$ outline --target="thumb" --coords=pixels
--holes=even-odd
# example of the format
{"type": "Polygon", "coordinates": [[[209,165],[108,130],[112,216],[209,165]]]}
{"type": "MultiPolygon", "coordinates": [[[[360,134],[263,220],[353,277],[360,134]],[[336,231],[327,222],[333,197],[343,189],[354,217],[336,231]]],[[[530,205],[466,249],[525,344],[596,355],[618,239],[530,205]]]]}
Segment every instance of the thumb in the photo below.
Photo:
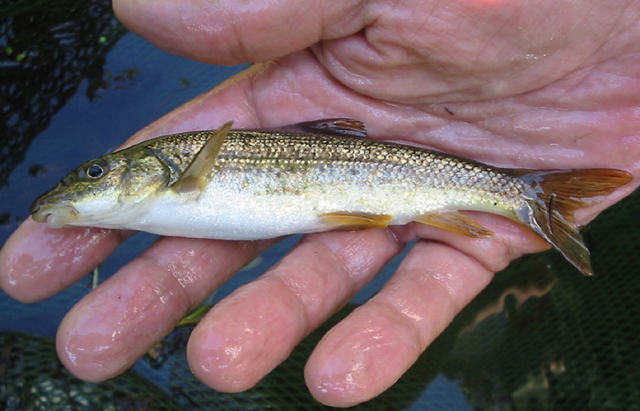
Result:
{"type": "Polygon", "coordinates": [[[259,0],[238,1],[234,0],[189,0],[185,1],[165,0],[113,0],[113,6],[117,17],[131,31],[143,37],[161,49],[187,58],[214,64],[233,64],[271,60],[308,47],[319,41],[347,36],[361,30],[364,25],[361,12],[366,0],[322,0],[310,2],[306,0],[280,0],[267,2],[259,0]]]}

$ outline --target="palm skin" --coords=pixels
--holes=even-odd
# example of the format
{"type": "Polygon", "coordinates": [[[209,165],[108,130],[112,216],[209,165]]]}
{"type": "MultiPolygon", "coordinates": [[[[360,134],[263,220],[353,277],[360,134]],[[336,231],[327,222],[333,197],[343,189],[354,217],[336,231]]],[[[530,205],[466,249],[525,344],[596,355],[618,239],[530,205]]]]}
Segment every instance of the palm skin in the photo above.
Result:
{"type": "MultiPolygon", "coordinates": [[[[623,169],[637,175],[640,167],[638,54],[640,4],[635,2],[469,1],[324,1],[283,0],[276,2],[199,1],[193,2],[115,0],[115,10],[125,25],[163,49],[197,60],[220,64],[266,61],[174,111],[134,135],[126,144],[173,132],[214,128],[233,118],[237,127],[269,127],[324,117],[354,117],[366,123],[371,138],[417,144],[499,166],[536,169],[607,167],[623,169]]],[[[186,354],[197,378],[217,390],[233,392],[246,390],[287,357],[297,343],[351,297],[412,239],[419,238],[391,279],[378,294],[327,333],[308,360],[304,375],[313,397],[328,405],[351,406],[371,398],[391,386],[469,301],[487,285],[494,273],[522,254],[544,250],[549,246],[527,229],[499,217],[470,212],[479,223],[496,233],[489,239],[471,239],[420,224],[357,232],[336,232],[308,235],[263,276],[233,293],[215,306],[192,333],[186,354]]],[[[163,237],[84,298],[67,314],[58,331],[57,346],[62,362],[78,377],[96,382],[120,374],[165,334],[191,309],[273,241],[231,242],[163,237]]],[[[109,254],[130,232],[77,228],[55,230],[28,220],[11,236],[0,253],[0,285],[11,297],[30,303],[54,294],[83,276],[109,254]]],[[[596,205],[577,212],[577,222],[585,223],[638,186],[634,181],[596,205]]]]}

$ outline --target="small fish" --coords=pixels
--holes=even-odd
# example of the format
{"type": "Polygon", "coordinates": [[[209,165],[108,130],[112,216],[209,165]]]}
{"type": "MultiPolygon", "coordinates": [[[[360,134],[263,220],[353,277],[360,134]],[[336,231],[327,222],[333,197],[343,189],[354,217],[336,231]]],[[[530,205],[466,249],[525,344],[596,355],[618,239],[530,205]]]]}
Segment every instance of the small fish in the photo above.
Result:
{"type": "Polygon", "coordinates": [[[336,229],[357,230],[418,222],[476,238],[489,237],[492,232],[458,210],[476,210],[504,216],[529,227],[552,245],[585,275],[593,274],[589,253],[574,223],[573,211],[589,204],[584,199],[606,195],[633,179],[628,172],[613,169],[533,170],[502,169],[420,148],[368,140],[362,122],[349,119],[328,119],[302,123],[272,130],[231,130],[231,121],[214,131],[195,131],[159,137],[85,163],[69,174],[32,204],[30,211],[35,221],[48,223],[51,227],[84,226],[145,231],[160,235],[233,240],[251,240],[273,238],[289,234],[318,232],[336,229]]]}

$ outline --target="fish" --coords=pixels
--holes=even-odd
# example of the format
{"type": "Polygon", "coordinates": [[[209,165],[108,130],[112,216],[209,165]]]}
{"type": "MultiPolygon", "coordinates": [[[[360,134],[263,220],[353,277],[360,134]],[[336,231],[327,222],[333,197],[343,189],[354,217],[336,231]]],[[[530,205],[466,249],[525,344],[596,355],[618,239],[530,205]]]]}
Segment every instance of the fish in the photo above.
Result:
{"type": "Polygon", "coordinates": [[[53,227],[76,226],[139,230],[165,236],[235,240],[255,240],[338,229],[349,230],[380,228],[417,222],[475,238],[487,238],[493,233],[462,212],[471,210],[501,215],[531,229],[555,248],[584,275],[593,275],[589,252],[574,220],[574,212],[631,181],[632,175],[626,171],[606,168],[541,170],[499,168],[424,148],[368,139],[364,123],[348,117],[309,121],[273,129],[233,129],[231,120],[215,130],[186,132],[158,137],[86,162],[67,175],[53,188],[36,199],[30,207],[31,219],[53,227]]]}

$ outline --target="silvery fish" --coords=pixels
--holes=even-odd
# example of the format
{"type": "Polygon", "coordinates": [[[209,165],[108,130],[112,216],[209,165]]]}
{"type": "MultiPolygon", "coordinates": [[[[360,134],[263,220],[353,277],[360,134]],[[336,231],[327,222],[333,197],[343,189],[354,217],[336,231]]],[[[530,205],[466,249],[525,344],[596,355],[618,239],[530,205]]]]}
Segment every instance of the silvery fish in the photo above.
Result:
{"type": "Polygon", "coordinates": [[[80,226],[139,230],[161,235],[234,240],[251,240],[271,238],[297,233],[308,233],[339,229],[355,230],[418,222],[473,237],[489,237],[492,233],[459,210],[475,210],[501,215],[529,227],[552,245],[585,275],[592,275],[589,252],[573,221],[574,210],[587,205],[585,199],[606,195],[631,180],[629,172],[611,169],[585,169],[536,171],[498,168],[420,148],[368,140],[362,123],[349,119],[324,119],[268,130],[231,130],[231,121],[214,131],[195,131],[159,137],[87,162],[69,174],[32,204],[30,211],[35,221],[48,223],[51,227],[80,226]]]}

